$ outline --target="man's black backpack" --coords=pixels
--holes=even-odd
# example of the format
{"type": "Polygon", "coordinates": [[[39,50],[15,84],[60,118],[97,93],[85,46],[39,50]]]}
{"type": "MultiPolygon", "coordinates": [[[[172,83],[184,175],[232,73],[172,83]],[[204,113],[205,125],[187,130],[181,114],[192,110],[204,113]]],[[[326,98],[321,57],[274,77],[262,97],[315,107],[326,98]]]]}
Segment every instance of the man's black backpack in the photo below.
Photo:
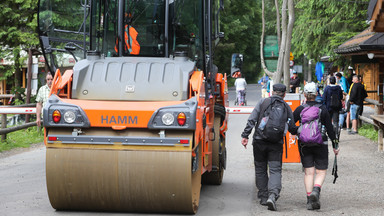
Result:
{"type": "Polygon", "coordinates": [[[288,116],[287,109],[287,105],[281,98],[272,97],[264,100],[261,105],[259,117],[258,122],[256,127],[256,131],[260,137],[264,140],[271,142],[278,142],[282,140],[286,132],[287,128],[287,120],[288,116]]]}
{"type": "MultiPolygon", "coordinates": [[[[341,99],[339,97],[339,88],[333,88],[335,89],[331,89],[331,98],[330,107],[333,109],[337,110],[341,108],[342,106],[341,99]]],[[[340,90],[341,92],[341,89],[340,90]]]]}

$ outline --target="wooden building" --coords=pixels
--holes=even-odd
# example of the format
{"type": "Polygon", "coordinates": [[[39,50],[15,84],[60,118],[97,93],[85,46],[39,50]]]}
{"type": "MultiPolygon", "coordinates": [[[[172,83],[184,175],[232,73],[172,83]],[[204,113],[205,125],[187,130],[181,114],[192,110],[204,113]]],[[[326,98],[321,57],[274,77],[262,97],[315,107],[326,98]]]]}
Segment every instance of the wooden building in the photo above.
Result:
{"type": "Polygon", "coordinates": [[[384,82],[384,33],[372,32],[370,28],[368,28],[355,36],[338,47],[335,52],[341,55],[350,59],[353,67],[357,75],[362,75],[363,79],[363,83],[366,85],[369,99],[378,100],[378,96],[377,91],[378,86],[384,82]]]}

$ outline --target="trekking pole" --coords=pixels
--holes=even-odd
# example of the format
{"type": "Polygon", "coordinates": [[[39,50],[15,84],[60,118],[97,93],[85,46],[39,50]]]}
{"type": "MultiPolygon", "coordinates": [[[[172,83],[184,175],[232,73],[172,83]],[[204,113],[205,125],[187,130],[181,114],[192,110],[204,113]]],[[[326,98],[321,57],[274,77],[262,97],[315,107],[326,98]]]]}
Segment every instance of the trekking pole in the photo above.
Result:
{"type": "Polygon", "coordinates": [[[286,136],[284,136],[285,150],[286,156],[286,160],[288,157],[288,145],[286,136]]]}
{"type": "MultiPolygon", "coordinates": [[[[338,179],[337,168],[338,170],[337,163],[337,155],[335,155],[333,167],[332,171],[332,175],[334,176],[333,184],[335,184],[337,177],[338,179]]],[[[338,144],[337,145],[336,143],[335,148],[338,149],[338,144]]]]}

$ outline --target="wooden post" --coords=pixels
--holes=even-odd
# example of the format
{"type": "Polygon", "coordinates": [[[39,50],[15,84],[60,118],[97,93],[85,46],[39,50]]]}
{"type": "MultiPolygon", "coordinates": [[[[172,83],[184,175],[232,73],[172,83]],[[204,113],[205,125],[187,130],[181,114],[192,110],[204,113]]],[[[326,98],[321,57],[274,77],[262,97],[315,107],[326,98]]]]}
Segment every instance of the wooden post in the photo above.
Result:
{"type": "MultiPolygon", "coordinates": [[[[33,62],[32,55],[32,50],[30,47],[29,52],[28,60],[27,77],[27,88],[26,99],[26,103],[28,104],[30,103],[31,91],[32,72],[32,60],[33,62]]],[[[28,123],[30,118],[30,115],[28,114],[26,114],[26,118],[25,123],[28,123]]]]}
{"type": "MultiPolygon", "coordinates": [[[[7,114],[2,114],[1,123],[1,128],[4,129],[7,127],[7,114]]],[[[6,140],[6,134],[2,134],[1,137],[1,142],[5,142],[6,140]]]]}
{"type": "Polygon", "coordinates": [[[379,100],[379,105],[377,107],[377,113],[378,115],[382,115],[383,113],[383,93],[384,95],[383,90],[383,89],[379,84],[378,92],[379,98],[378,102],[379,100]]]}
{"type": "Polygon", "coordinates": [[[383,130],[380,128],[379,127],[378,134],[378,151],[381,152],[383,151],[383,130]]]}

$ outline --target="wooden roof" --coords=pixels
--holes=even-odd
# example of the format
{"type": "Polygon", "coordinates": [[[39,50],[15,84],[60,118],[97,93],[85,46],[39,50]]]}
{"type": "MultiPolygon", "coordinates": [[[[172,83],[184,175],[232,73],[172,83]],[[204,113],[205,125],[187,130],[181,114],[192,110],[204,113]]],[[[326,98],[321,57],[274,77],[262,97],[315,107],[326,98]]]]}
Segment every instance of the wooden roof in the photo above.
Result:
{"type": "Polygon", "coordinates": [[[362,49],[360,45],[364,44],[365,42],[376,35],[380,34],[382,33],[376,33],[371,31],[371,29],[366,29],[352,38],[347,41],[334,50],[334,52],[339,54],[356,53],[360,52],[368,48],[369,50],[369,47],[365,47],[362,49]]]}
{"type": "Polygon", "coordinates": [[[377,32],[384,32],[384,0],[371,0],[369,4],[368,13],[368,20],[370,20],[370,27],[372,31],[377,32]]]}

